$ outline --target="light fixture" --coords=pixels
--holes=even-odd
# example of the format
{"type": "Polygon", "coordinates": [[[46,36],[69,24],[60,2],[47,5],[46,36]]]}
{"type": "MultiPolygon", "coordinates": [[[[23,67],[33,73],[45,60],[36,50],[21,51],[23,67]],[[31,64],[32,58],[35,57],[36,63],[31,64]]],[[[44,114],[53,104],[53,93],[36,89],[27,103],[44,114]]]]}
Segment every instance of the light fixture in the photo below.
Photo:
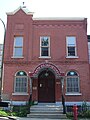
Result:
{"type": "Polygon", "coordinates": [[[46,71],[45,76],[47,77],[49,75],[46,71]]]}

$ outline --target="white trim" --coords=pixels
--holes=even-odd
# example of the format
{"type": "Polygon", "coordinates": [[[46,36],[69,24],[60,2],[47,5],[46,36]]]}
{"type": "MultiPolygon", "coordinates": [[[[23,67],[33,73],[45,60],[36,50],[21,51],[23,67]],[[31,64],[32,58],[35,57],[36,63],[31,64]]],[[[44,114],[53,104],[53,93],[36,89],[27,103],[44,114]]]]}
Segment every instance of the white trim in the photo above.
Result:
{"type": "Polygon", "coordinates": [[[78,96],[83,94],[81,93],[67,93],[64,95],[73,96],[78,96]]]}
{"type": "MultiPolygon", "coordinates": [[[[28,101],[2,101],[4,102],[8,102],[13,105],[26,105],[28,101]]],[[[72,101],[68,102],[65,102],[65,105],[68,106],[72,106],[76,104],[77,106],[78,104],[78,106],[83,104],[83,101],[79,101],[75,102],[77,101],[71,102],[72,101]]],[[[62,102],[57,102],[56,100],[55,104],[58,106],[61,106],[62,104],[62,102]]],[[[88,104],[86,105],[90,105],[90,102],[84,101],[88,104]]]]}
{"type": "MultiPolygon", "coordinates": [[[[83,101],[77,101],[79,102],[73,101],[75,102],[65,102],[65,105],[68,106],[72,106],[76,104],[77,105],[82,105],[83,101]]],[[[89,102],[89,104],[90,104],[90,103],[89,102]]]]}
{"type": "MultiPolygon", "coordinates": [[[[67,57],[65,58],[78,58],[77,53],[77,45],[76,40],[76,36],[72,35],[67,35],[66,38],[66,54],[67,57]],[[73,45],[74,48],[75,46],[75,56],[69,56],[68,53],[68,47],[69,47],[68,43],[68,39],[67,38],[69,38],[70,37],[74,37],[75,39],[75,45],[73,45]]],[[[72,47],[73,46],[71,46],[71,47],[72,47]]]]}
{"type": "Polygon", "coordinates": [[[74,21],[79,20],[84,20],[86,18],[82,17],[40,17],[38,18],[33,18],[33,20],[74,20],[72,21],[76,20],[74,21]]]}
{"type": "MultiPolygon", "coordinates": [[[[40,36],[40,57],[39,58],[52,58],[50,57],[50,36],[45,36],[43,35],[43,36],[40,36]],[[45,46],[45,47],[48,47],[48,56],[41,56],[41,48],[42,46],[41,46],[41,39],[42,37],[48,37],[48,43],[49,43],[49,45],[48,46],[45,46]]],[[[44,47],[44,46],[43,47],[44,47]]]]}
{"type": "Polygon", "coordinates": [[[20,35],[20,36],[14,36],[14,40],[13,51],[13,57],[16,58],[22,58],[23,56],[23,49],[24,43],[23,45],[24,37],[20,35]],[[22,56],[15,56],[15,49],[17,49],[18,48],[22,48],[22,56]],[[17,39],[15,38],[20,38],[21,36],[22,39],[22,45],[18,46],[17,47],[15,43],[17,39]]]}
{"type": "Polygon", "coordinates": [[[19,58],[25,58],[22,56],[23,57],[15,56],[10,57],[12,58],[16,58],[14,59],[19,58]]]}
{"type": "Polygon", "coordinates": [[[66,56],[66,58],[72,58],[70,59],[75,58],[79,58],[79,56],[66,56]]]}
{"type": "Polygon", "coordinates": [[[2,102],[7,102],[11,104],[12,105],[26,105],[28,101],[12,101],[8,100],[10,101],[4,101],[2,102]]]}
{"type": "Polygon", "coordinates": [[[12,12],[8,12],[5,14],[9,15],[13,15],[19,11],[20,9],[24,11],[27,15],[33,15],[35,13],[33,12],[28,12],[30,11],[26,8],[19,6],[21,7],[19,7],[15,10],[12,12]]]}
{"type": "Polygon", "coordinates": [[[20,93],[14,92],[16,93],[12,93],[12,95],[30,95],[27,93],[20,93]]]}
{"type": "MultiPolygon", "coordinates": [[[[78,102],[75,101],[73,102],[65,102],[66,107],[67,106],[71,106],[75,105],[75,104],[79,106],[83,104],[84,101],[77,101],[78,102]]],[[[86,101],[85,102],[88,104],[86,105],[90,105],[90,102],[86,101]]]]}
{"type": "Polygon", "coordinates": [[[49,56],[40,56],[39,58],[45,59],[43,58],[48,58],[48,59],[52,57],[49,56]]]}

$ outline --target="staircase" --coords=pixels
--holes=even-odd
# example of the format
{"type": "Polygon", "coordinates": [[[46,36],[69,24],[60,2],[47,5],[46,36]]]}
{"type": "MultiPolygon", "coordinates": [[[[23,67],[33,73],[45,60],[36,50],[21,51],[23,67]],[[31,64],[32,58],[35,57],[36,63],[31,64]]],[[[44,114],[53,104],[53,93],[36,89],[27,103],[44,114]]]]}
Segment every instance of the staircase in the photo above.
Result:
{"type": "Polygon", "coordinates": [[[64,119],[67,117],[65,116],[67,115],[63,114],[63,110],[62,106],[57,106],[54,104],[37,104],[39,105],[35,105],[30,108],[30,114],[27,115],[27,117],[32,118],[45,118],[58,119],[64,119]]]}

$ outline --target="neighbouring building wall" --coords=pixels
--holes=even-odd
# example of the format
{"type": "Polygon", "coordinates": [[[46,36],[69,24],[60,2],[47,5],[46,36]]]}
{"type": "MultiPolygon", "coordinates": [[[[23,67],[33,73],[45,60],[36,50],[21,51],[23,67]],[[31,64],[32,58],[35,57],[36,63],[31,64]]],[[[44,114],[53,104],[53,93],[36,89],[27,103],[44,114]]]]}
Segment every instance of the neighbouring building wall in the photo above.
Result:
{"type": "Polygon", "coordinates": [[[88,37],[88,50],[89,60],[89,64],[90,62],[90,35],[86,36],[88,37]]]}
{"type": "Polygon", "coordinates": [[[1,70],[2,60],[3,48],[3,44],[0,44],[0,79],[1,77],[1,70]]]}
{"type": "MultiPolygon", "coordinates": [[[[1,83],[2,85],[1,79],[2,81],[1,75],[2,77],[1,73],[2,75],[2,70],[1,72],[2,68],[2,61],[3,49],[3,44],[0,44],[0,91],[2,86],[1,83]]],[[[1,94],[1,90],[0,92],[1,94]]]]}

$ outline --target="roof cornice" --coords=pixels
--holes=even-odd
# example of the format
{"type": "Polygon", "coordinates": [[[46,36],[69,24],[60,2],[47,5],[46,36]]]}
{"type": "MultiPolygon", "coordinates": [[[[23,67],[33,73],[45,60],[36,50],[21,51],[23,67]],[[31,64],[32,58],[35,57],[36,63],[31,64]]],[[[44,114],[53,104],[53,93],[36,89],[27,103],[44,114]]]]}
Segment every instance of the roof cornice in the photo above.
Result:
{"type": "Polygon", "coordinates": [[[33,18],[33,20],[74,20],[72,21],[76,20],[74,21],[83,20],[86,18],[82,17],[40,17],[42,18],[38,17],[40,18],[33,18]]]}

